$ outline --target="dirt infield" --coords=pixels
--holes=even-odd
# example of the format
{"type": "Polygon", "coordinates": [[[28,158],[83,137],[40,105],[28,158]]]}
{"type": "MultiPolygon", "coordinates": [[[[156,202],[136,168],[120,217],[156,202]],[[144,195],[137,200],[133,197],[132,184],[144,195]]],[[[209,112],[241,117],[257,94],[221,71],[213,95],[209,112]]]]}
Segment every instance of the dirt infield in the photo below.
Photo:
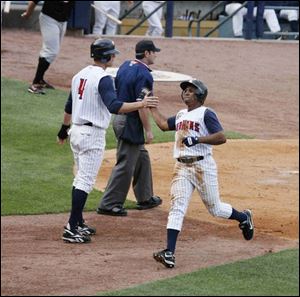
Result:
{"type": "MultiPolygon", "coordinates": [[[[148,145],[152,163],[155,194],[160,195],[164,201],[160,208],[144,211],[130,210],[128,217],[118,218],[98,215],[94,212],[86,213],[86,218],[99,231],[90,245],[65,245],[59,237],[69,214],[1,217],[1,295],[8,296],[36,295],[40,296],[55,295],[92,295],[96,292],[122,288],[145,282],[169,277],[201,268],[251,257],[292,247],[298,247],[299,189],[299,90],[299,42],[271,42],[170,39],[157,38],[154,43],[162,49],[152,69],[178,72],[191,75],[204,81],[209,89],[207,104],[216,110],[225,130],[230,130],[252,135],[256,140],[229,140],[225,145],[214,147],[214,155],[218,165],[221,198],[238,209],[249,208],[253,210],[256,229],[254,241],[245,242],[235,222],[212,218],[207,212],[197,195],[193,197],[178,243],[176,269],[168,270],[153,261],[151,257],[152,252],[165,247],[165,228],[169,203],[169,191],[173,168],[172,143],[148,145]]],[[[40,34],[35,32],[3,30],[1,37],[1,75],[30,82],[34,75],[41,42],[40,34]]],[[[59,88],[68,89],[72,75],[90,62],[89,46],[93,39],[86,37],[78,38],[66,36],[60,54],[46,74],[46,79],[59,88]]],[[[160,98],[162,111],[167,115],[172,115],[182,107],[178,83],[155,83],[155,92],[160,98]]],[[[134,46],[140,37],[115,37],[116,46],[122,53],[117,57],[115,67],[119,66],[123,60],[131,58],[134,46]]],[[[104,188],[115,160],[115,150],[106,152],[96,186],[99,190],[104,188]]],[[[37,96],[37,100],[52,100],[46,96],[37,96]]]]}

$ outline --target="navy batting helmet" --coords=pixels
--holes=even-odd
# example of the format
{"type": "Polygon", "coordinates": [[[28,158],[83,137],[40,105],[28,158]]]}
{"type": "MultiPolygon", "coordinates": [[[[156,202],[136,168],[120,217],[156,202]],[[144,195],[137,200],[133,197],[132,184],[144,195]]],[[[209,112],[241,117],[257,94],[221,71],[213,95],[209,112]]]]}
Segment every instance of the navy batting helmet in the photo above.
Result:
{"type": "Polygon", "coordinates": [[[206,98],[208,94],[208,90],[204,83],[198,80],[192,79],[191,80],[183,81],[180,85],[180,86],[183,91],[190,85],[194,86],[196,89],[195,93],[199,101],[204,101],[206,98]]]}
{"type": "Polygon", "coordinates": [[[117,54],[121,53],[115,48],[115,45],[113,41],[108,39],[96,39],[91,45],[90,50],[91,54],[91,58],[93,58],[97,60],[100,60],[100,62],[104,63],[108,62],[111,58],[112,53],[113,54],[117,54]]]}

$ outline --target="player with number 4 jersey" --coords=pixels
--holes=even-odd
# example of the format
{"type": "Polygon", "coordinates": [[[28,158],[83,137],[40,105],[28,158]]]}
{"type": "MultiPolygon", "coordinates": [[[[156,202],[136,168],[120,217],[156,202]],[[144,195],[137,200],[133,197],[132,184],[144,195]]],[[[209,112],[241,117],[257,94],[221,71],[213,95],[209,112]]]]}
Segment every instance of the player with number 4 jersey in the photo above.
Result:
{"type": "Polygon", "coordinates": [[[108,39],[97,39],[91,46],[91,57],[94,61],[93,65],[89,65],[83,69],[73,77],[71,91],[67,102],[65,106],[64,120],[58,135],[58,143],[63,144],[70,134],[70,144],[73,154],[77,172],[73,182],[72,195],[72,205],[71,212],[67,226],[65,226],[62,238],[65,242],[78,243],[83,243],[90,242],[90,236],[95,234],[96,230],[86,224],[83,218],[83,211],[88,195],[92,190],[102,161],[105,148],[105,135],[111,119],[111,114],[126,113],[147,107],[157,107],[158,101],[156,97],[145,96],[145,99],[129,103],[118,101],[114,86],[113,78],[105,71],[107,67],[111,67],[115,57],[119,52],[112,41],[108,39]],[[69,128],[72,121],[72,129],[69,128]]]}

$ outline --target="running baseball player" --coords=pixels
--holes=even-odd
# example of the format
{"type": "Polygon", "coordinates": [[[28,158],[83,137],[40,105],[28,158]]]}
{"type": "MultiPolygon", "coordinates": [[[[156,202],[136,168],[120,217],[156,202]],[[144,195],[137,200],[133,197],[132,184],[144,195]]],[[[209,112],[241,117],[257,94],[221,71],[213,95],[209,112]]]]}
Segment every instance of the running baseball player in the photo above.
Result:
{"type": "MultiPolygon", "coordinates": [[[[42,48],[39,54],[39,60],[35,76],[32,83],[28,88],[28,92],[35,94],[45,94],[44,88],[50,89],[54,89],[53,86],[44,80],[44,75],[50,65],[55,59],[59,52],[63,38],[65,34],[69,17],[74,6],[75,1],[44,1],[42,9],[39,18],[40,28],[43,40],[42,48]]],[[[21,16],[25,19],[28,19],[32,14],[39,1],[29,1],[27,9],[21,16]]]]}
{"type": "Polygon", "coordinates": [[[185,214],[187,210],[192,193],[196,189],[207,209],[212,216],[228,219],[237,220],[242,231],[243,235],[246,240],[252,240],[254,232],[254,227],[252,213],[248,209],[240,212],[235,209],[229,204],[222,202],[219,195],[217,172],[217,167],[213,157],[212,145],[221,145],[227,141],[221,125],[215,112],[211,109],[203,105],[208,93],[207,87],[201,81],[193,79],[194,80],[185,81],[180,84],[182,91],[181,97],[187,108],[179,111],[176,116],[167,118],[161,114],[157,108],[151,108],[152,115],[159,128],[164,131],[171,130],[176,130],[174,148],[174,157],[176,161],[171,188],[171,205],[168,218],[167,229],[167,248],[153,254],[155,260],[162,263],[168,268],[173,268],[175,265],[175,249],[178,235],[181,230],[185,214]]]}
{"type": "Polygon", "coordinates": [[[88,195],[92,190],[102,161],[105,148],[105,136],[111,117],[111,113],[126,113],[147,107],[155,107],[159,103],[156,97],[146,97],[142,100],[137,98],[137,102],[127,103],[119,101],[116,94],[112,77],[105,71],[107,67],[112,67],[115,55],[119,53],[112,40],[107,39],[98,39],[91,44],[91,56],[94,60],[94,64],[86,67],[79,72],[72,78],[71,91],[65,107],[64,120],[58,135],[58,142],[62,145],[70,134],[70,145],[73,152],[74,160],[78,170],[73,182],[72,197],[72,205],[70,217],[67,226],[65,226],[62,238],[65,242],[76,243],[85,243],[91,241],[90,236],[96,233],[95,228],[89,226],[84,222],[83,215],[83,211],[88,195]],[[72,127],[69,131],[71,120],[72,122],[72,127]]]}

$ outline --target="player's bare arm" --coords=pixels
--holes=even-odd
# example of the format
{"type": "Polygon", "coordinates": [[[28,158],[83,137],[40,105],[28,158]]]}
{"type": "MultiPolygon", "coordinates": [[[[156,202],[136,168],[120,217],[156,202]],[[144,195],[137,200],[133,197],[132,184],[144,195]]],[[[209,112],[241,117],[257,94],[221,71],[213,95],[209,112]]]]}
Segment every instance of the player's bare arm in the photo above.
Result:
{"type": "Polygon", "coordinates": [[[211,135],[199,137],[189,136],[184,138],[182,141],[187,147],[190,147],[201,143],[203,144],[216,145],[220,145],[225,143],[226,141],[226,137],[223,131],[219,131],[219,132],[211,134],[211,135]]]}
{"type": "Polygon", "coordinates": [[[151,108],[150,111],[151,109],[152,116],[157,125],[162,131],[166,131],[170,130],[169,127],[167,120],[167,118],[163,115],[160,112],[158,108],[151,108]]]}
{"type": "Polygon", "coordinates": [[[145,98],[144,99],[140,101],[128,103],[126,102],[125,101],[119,110],[118,113],[126,113],[131,112],[137,110],[141,110],[148,107],[150,108],[154,108],[157,107],[159,102],[158,97],[152,96],[145,96],[145,98]]]}
{"type": "Polygon", "coordinates": [[[24,13],[21,14],[21,17],[27,19],[31,16],[34,10],[36,5],[33,1],[29,1],[27,9],[24,13]]]}
{"type": "Polygon", "coordinates": [[[198,142],[201,143],[213,145],[220,145],[226,143],[226,137],[223,131],[221,131],[207,136],[201,137],[198,138],[198,142]]]}
{"type": "Polygon", "coordinates": [[[149,144],[150,143],[153,141],[154,135],[153,135],[149,119],[149,113],[147,109],[142,109],[144,110],[139,110],[139,115],[145,131],[146,137],[145,142],[149,144]]]}

